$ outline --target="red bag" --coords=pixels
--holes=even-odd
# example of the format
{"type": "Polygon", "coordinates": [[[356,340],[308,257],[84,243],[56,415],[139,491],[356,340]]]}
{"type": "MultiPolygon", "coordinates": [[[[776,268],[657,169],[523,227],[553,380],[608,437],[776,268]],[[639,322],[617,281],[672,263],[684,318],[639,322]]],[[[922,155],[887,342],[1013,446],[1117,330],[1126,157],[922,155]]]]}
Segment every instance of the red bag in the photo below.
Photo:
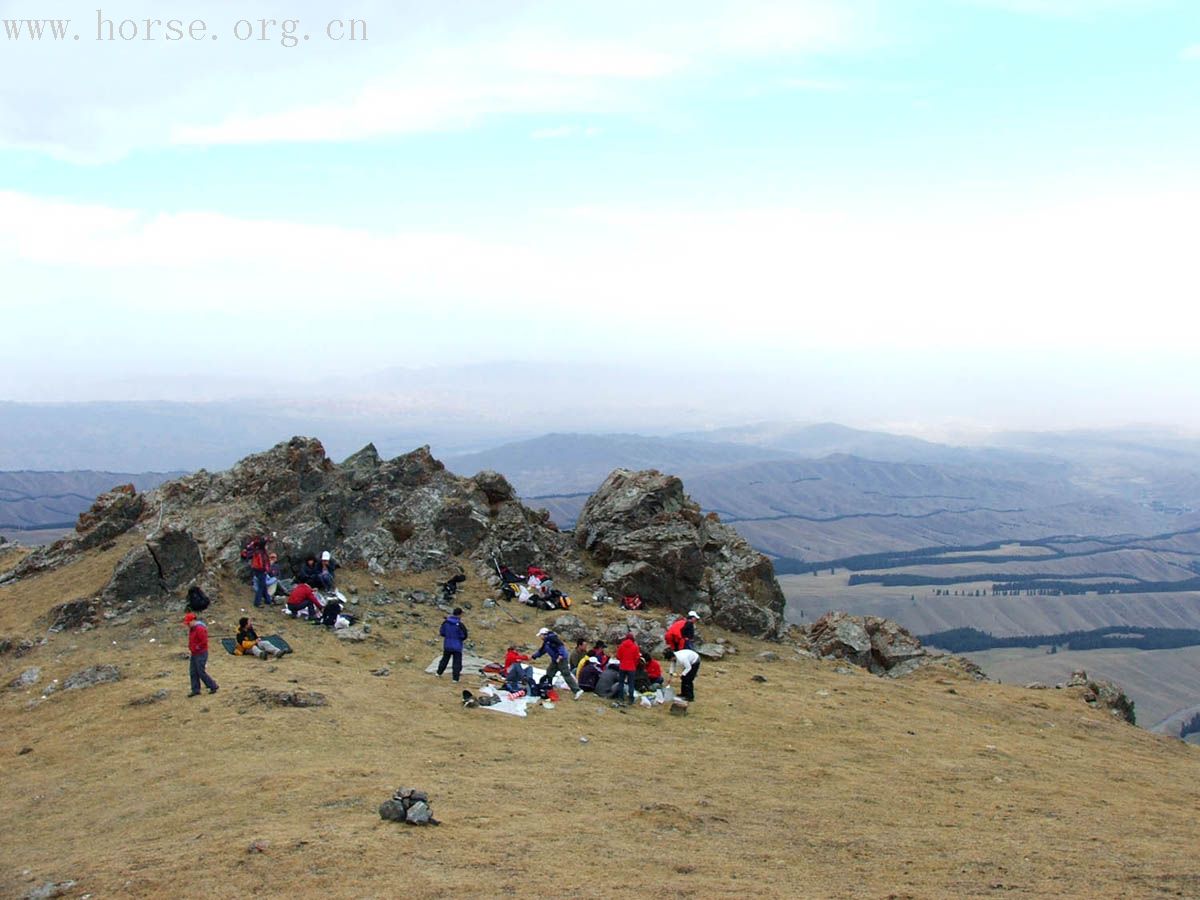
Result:
{"type": "Polygon", "coordinates": [[[622,608],[628,610],[637,610],[642,608],[643,604],[643,599],[637,594],[623,597],[621,603],[622,608]]]}

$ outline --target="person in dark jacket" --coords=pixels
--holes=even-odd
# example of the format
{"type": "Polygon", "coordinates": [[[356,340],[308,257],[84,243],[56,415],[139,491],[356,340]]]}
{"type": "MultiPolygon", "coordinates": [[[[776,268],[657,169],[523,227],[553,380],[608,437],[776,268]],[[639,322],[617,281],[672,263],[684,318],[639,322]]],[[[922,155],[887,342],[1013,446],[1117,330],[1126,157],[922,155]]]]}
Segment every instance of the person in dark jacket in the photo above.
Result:
{"type": "Polygon", "coordinates": [[[330,551],[322,551],[321,560],[316,575],[317,584],[313,585],[319,589],[328,591],[334,588],[335,577],[334,573],[338,565],[332,558],[330,551]]]}
{"type": "Polygon", "coordinates": [[[448,663],[453,659],[452,674],[452,680],[457,683],[460,678],[462,667],[462,653],[464,643],[468,636],[468,630],[461,620],[463,609],[455,608],[452,614],[445,619],[440,628],[439,633],[443,640],[443,655],[437,669],[437,677],[442,676],[448,663]]]}
{"type": "Polygon", "coordinates": [[[215,694],[220,686],[206,671],[208,655],[208,634],[206,624],[190,611],[184,618],[184,623],[188,627],[189,667],[191,690],[189,697],[199,695],[201,682],[207,687],[210,694],[215,694]]]}
{"type": "Polygon", "coordinates": [[[590,657],[585,662],[577,678],[579,684],[581,689],[587,692],[595,692],[597,683],[602,673],[602,668],[597,657],[590,657]]]}
{"type": "Polygon", "coordinates": [[[583,693],[570,669],[569,662],[569,652],[559,637],[547,628],[542,627],[537,633],[543,642],[539,650],[532,655],[532,659],[536,659],[543,655],[547,656],[548,660],[546,676],[548,683],[552,685],[555,674],[560,673],[577,701],[583,693]]]}
{"type": "Polygon", "coordinates": [[[297,580],[299,582],[315,588],[320,587],[320,566],[317,564],[315,555],[309,555],[306,559],[300,570],[297,580]]]}
{"type": "Polygon", "coordinates": [[[595,687],[595,692],[597,696],[607,699],[615,699],[620,696],[620,676],[619,661],[613,657],[598,678],[595,687]]]}

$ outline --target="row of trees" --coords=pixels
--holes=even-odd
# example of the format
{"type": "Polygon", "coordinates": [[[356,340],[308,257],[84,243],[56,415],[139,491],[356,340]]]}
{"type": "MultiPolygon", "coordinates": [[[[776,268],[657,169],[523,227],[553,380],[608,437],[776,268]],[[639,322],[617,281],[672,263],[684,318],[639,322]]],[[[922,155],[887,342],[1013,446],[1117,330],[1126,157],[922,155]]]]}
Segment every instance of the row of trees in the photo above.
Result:
{"type": "Polygon", "coordinates": [[[922,643],[940,648],[952,653],[966,653],[1000,648],[1052,646],[1064,645],[1067,649],[1076,651],[1123,648],[1145,650],[1173,649],[1200,645],[1200,629],[1146,628],[1127,626],[1110,626],[1098,629],[1050,634],[1008,636],[998,637],[976,628],[960,628],[919,636],[922,643]]]}

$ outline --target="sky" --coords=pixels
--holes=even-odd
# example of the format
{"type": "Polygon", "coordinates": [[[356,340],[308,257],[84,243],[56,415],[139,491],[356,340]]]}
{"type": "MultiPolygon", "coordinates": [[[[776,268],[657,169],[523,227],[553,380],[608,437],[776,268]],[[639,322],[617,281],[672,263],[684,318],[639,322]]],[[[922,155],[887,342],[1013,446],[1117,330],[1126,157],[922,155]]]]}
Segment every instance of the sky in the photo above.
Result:
{"type": "Polygon", "coordinates": [[[209,399],[238,385],[341,384],[387,368],[542,361],[557,382],[590,363],[703,373],[719,370],[760,385],[779,415],[927,427],[953,422],[1022,427],[1150,422],[1200,428],[1196,236],[1200,188],[1200,7],[1189,0],[690,0],[686,2],[218,2],[163,4],[0,1],[0,145],[0,400],[209,399]],[[36,41],[24,20],[36,14],[71,21],[36,41]]]}

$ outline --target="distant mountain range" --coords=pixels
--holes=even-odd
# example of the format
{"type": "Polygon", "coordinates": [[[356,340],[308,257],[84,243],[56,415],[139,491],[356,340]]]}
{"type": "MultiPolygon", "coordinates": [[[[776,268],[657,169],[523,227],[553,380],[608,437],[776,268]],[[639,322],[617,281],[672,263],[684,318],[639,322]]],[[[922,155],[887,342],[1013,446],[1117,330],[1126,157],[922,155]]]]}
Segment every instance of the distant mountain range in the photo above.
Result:
{"type": "Polygon", "coordinates": [[[118,485],[132,483],[139,491],[150,490],[167,480],[180,476],[183,472],[133,474],[127,473],[88,471],[52,472],[12,471],[0,473],[0,531],[37,531],[73,527],[79,514],[88,508],[98,495],[118,485]]]}

